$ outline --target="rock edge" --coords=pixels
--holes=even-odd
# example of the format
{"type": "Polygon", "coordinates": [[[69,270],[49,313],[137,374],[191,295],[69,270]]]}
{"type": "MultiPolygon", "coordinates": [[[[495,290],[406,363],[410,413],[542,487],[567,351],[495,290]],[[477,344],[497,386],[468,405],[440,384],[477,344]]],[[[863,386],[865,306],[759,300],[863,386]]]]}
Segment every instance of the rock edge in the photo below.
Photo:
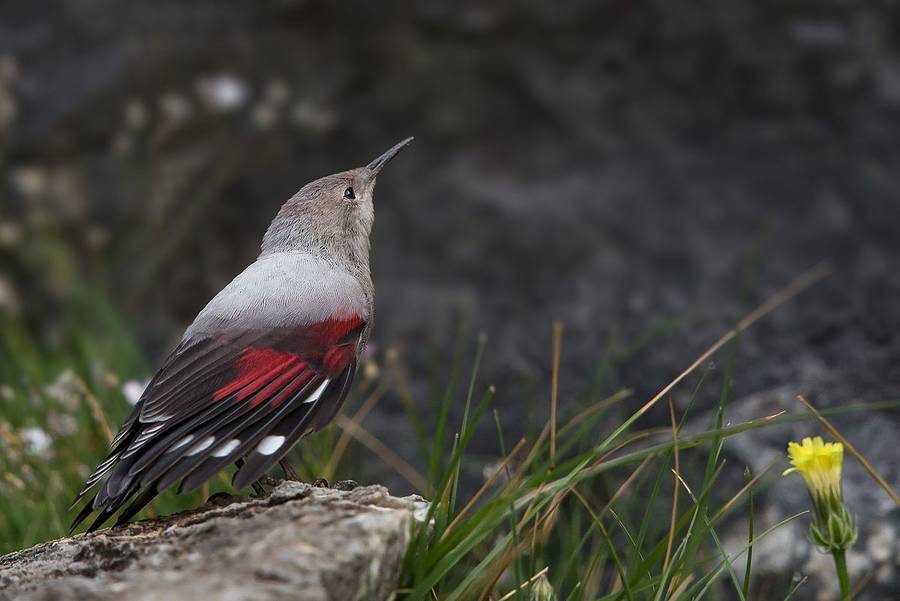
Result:
{"type": "Polygon", "coordinates": [[[78,600],[101,601],[126,598],[130,601],[219,599],[224,601],[289,599],[307,601],[383,600],[394,592],[414,520],[422,520],[429,504],[420,497],[393,498],[383,486],[366,486],[347,491],[313,487],[304,483],[283,481],[266,498],[233,498],[210,502],[198,510],[137,522],[87,535],[83,534],[53,541],[0,557],[0,601],[78,600]]]}

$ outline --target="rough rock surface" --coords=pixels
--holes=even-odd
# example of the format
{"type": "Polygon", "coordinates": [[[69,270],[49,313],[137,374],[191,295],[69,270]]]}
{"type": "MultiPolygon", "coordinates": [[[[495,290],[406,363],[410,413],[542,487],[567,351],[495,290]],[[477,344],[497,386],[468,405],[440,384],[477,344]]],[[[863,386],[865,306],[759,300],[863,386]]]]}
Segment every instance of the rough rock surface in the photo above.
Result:
{"type": "Polygon", "coordinates": [[[348,492],[318,488],[295,482],[281,482],[266,499],[234,499],[223,504],[212,502],[196,511],[130,524],[124,527],[50,542],[0,558],[0,600],[67,600],[92,601],[128,599],[132,601],[216,599],[220,600],[369,601],[386,600],[395,588],[413,522],[428,506],[420,497],[395,498],[380,486],[366,486],[348,492]]]}

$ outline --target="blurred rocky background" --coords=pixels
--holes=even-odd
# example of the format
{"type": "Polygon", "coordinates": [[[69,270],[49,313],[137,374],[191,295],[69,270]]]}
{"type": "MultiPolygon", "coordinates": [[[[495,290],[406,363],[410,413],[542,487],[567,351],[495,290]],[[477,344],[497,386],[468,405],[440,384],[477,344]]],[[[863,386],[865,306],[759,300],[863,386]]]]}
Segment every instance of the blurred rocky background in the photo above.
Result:
{"type": "MultiPolygon", "coordinates": [[[[255,257],[261,235],[280,204],[311,178],[363,164],[408,134],[417,140],[379,179],[373,262],[378,296],[375,359],[396,347],[416,399],[446,384],[456,339],[465,341],[467,370],[477,331],[489,335],[480,380],[498,385],[497,405],[510,437],[542,427],[548,412],[552,321],[565,322],[560,395],[563,411],[627,385],[634,393],[627,414],[671,379],[743,314],[804,270],[824,260],[834,265],[834,275],[740,337],[731,396],[735,415],[753,417],[796,406],[793,396],[803,391],[821,408],[898,398],[900,390],[900,14],[894,2],[709,0],[688,5],[664,0],[488,3],[439,1],[385,3],[278,0],[254,3],[87,0],[3,2],[0,16],[0,304],[51,343],[79,288],[101,287],[126,319],[151,367],[164,356],[205,301],[255,257]]],[[[849,495],[866,531],[878,531],[877,561],[862,543],[860,564],[886,590],[897,591],[899,514],[866,477],[858,477],[849,495]]],[[[841,417],[837,423],[894,486],[900,485],[896,448],[900,425],[897,412],[872,412],[841,417]]],[[[391,392],[365,423],[412,463],[417,455],[402,402],[391,392]]],[[[729,461],[764,464],[781,453],[788,436],[819,433],[807,423],[725,446],[729,461]]],[[[721,356],[698,400],[704,410],[716,402],[724,362],[721,356]]],[[[814,557],[805,548],[769,567],[775,575],[800,569],[814,557]]],[[[490,423],[475,449],[489,462],[500,454],[490,423]]],[[[803,495],[774,481],[777,503],[802,509],[803,495]]],[[[686,407],[690,385],[675,392],[676,407],[686,407]]],[[[375,468],[369,480],[390,479],[375,468]]],[[[801,527],[792,544],[806,544],[801,527]]],[[[650,420],[667,420],[663,407],[650,420]]]]}

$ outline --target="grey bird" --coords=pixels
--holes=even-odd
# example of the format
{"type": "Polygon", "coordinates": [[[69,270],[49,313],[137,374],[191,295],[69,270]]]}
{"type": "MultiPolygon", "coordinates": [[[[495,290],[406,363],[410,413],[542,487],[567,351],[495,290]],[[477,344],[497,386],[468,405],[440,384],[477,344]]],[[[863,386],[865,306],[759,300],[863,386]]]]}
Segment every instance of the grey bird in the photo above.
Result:
{"type": "Polygon", "coordinates": [[[413,139],[408,137],[364,167],[330,175],[307,184],[283,205],[263,237],[260,256],[210,301],[184,333],[183,338],[151,380],[134,409],[112,441],[109,455],[90,475],[72,507],[96,487],[100,487],[74,520],[73,530],[90,514],[98,512],[88,531],[97,529],[130,500],[131,504],[119,515],[117,525],[128,521],[156,495],[179,481],[179,491],[193,491],[229,464],[239,465],[232,482],[238,489],[255,482],[309,432],[320,430],[334,418],[347,394],[368,339],[373,317],[374,290],[369,267],[370,235],[374,220],[373,190],[380,170],[413,139]]]}

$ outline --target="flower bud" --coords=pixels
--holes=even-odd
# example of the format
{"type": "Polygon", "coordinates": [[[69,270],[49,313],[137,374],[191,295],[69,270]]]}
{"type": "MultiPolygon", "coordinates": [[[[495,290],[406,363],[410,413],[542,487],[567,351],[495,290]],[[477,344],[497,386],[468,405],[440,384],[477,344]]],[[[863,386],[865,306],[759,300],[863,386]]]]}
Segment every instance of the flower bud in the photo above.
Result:
{"type": "Polygon", "coordinates": [[[788,446],[788,453],[792,466],[782,474],[785,475],[799,471],[806,483],[813,505],[813,514],[810,530],[810,536],[813,543],[824,551],[829,552],[841,551],[847,548],[856,540],[857,530],[853,519],[843,502],[841,484],[841,471],[844,446],[840,443],[824,443],[821,437],[803,439],[801,443],[791,442],[788,446]]]}

